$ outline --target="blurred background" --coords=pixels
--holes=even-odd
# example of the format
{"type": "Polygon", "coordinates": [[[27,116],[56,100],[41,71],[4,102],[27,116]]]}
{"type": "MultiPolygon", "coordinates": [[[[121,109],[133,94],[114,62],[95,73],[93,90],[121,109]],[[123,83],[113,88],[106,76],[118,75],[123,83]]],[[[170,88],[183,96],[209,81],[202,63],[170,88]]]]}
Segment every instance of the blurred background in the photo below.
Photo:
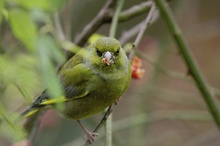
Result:
{"type": "MultiPolygon", "coordinates": [[[[139,46],[138,50],[144,55],[150,58],[151,62],[142,59],[143,67],[145,73],[142,79],[133,79],[128,90],[124,95],[119,105],[114,107],[113,116],[113,146],[220,146],[220,133],[208,111],[204,101],[193,82],[189,80],[188,71],[165,24],[158,14],[159,13],[155,13],[154,20],[148,28],[139,46]]],[[[16,125],[12,124],[13,119],[19,115],[35,97],[37,97],[47,86],[57,86],[53,83],[56,81],[54,68],[65,61],[65,50],[59,38],[59,33],[55,26],[55,20],[58,20],[64,31],[65,39],[72,42],[82,31],[85,26],[93,19],[103,6],[105,1],[101,0],[68,0],[64,1],[54,0],[35,0],[31,1],[19,0],[1,0],[0,3],[0,146],[9,146],[20,141],[24,140],[24,131],[22,127],[23,122],[16,125]],[[52,83],[45,82],[49,76],[52,76],[52,83]]],[[[182,30],[182,34],[191,50],[204,76],[215,96],[215,101],[219,104],[220,96],[219,92],[220,86],[220,14],[220,0],[170,0],[169,5],[172,10],[176,20],[182,30]]],[[[75,121],[67,120],[60,117],[57,111],[48,110],[42,118],[40,128],[33,145],[38,146],[79,146],[84,144],[83,132],[75,121]]],[[[144,13],[134,18],[119,24],[116,38],[119,38],[133,27],[145,19],[147,13],[144,13]]],[[[91,118],[82,121],[87,128],[93,130],[102,117],[102,113],[91,118]]],[[[93,145],[98,146],[103,146],[105,142],[105,132],[103,127],[99,132],[99,136],[93,145]]],[[[142,0],[126,0],[123,9],[124,10],[145,1],[142,0]]],[[[102,26],[96,33],[108,36],[109,34],[110,23],[102,26]]],[[[126,41],[126,43],[134,43],[135,36],[126,41]]]]}

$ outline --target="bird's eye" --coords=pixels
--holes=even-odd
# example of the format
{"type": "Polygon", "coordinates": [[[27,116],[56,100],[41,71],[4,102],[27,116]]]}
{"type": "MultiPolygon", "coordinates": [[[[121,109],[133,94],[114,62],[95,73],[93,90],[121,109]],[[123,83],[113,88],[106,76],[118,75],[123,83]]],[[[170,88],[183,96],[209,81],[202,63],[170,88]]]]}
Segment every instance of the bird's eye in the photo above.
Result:
{"type": "Polygon", "coordinates": [[[102,54],[97,48],[96,51],[97,55],[101,57],[102,55],[102,54]]]}
{"type": "Polygon", "coordinates": [[[120,49],[118,49],[115,53],[115,55],[119,55],[120,49]]]}

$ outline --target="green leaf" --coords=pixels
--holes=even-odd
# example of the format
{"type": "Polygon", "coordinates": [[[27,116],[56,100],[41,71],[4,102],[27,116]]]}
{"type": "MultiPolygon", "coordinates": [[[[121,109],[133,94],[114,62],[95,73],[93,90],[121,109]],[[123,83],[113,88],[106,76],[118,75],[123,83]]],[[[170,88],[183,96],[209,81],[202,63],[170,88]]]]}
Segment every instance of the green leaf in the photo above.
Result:
{"type": "Polygon", "coordinates": [[[32,9],[30,12],[30,14],[33,20],[37,23],[42,23],[50,25],[53,25],[53,21],[50,19],[52,19],[50,14],[44,11],[37,9],[32,9]]]}
{"type": "Polygon", "coordinates": [[[36,41],[37,31],[37,27],[35,23],[32,20],[29,14],[29,13],[26,12],[18,9],[13,9],[9,11],[9,20],[12,31],[15,37],[25,44],[28,49],[33,50],[35,49],[36,41]]]}
{"type": "MultiPolygon", "coordinates": [[[[44,85],[51,97],[58,98],[62,97],[64,92],[63,93],[62,86],[60,85],[60,81],[58,78],[56,71],[55,66],[53,62],[55,61],[59,63],[63,63],[65,59],[64,54],[62,54],[62,53],[57,45],[53,39],[48,35],[43,35],[39,37],[37,43],[37,48],[39,55],[40,64],[40,68],[43,80],[44,85]]],[[[62,106],[59,106],[58,108],[60,107],[62,110],[62,106]]]]}
{"type": "Polygon", "coordinates": [[[0,119],[4,120],[3,121],[0,126],[1,133],[2,133],[7,137],[10,139],[14,139],[11,141],[14,141],[24,139],[25,135],[25,133],[19,126],[14,124],[12,118],[13,117],[15,117],[12,114],[7,112],[5,108],[4,108],[2,104],[0,104],[0,119]]]}
{"type": "Polygon", "coordinates": [[[65,4],[66,0],[14,0],[14,2],[28,9],[36,9],[34,8],[39,9],[53,11],[61,7],[65,4]]]}
{"type": "MultiPolygon", "coordinates": [[[[19,53],[17,53],[17,54],[13,56],[13,60],[8,54],[0,55],[0,78],[1,86],[5,88],[7,88],[11,86],[9,85],[13,85],[18,89],[15,91],[19,91],[22,95],[26,100],[28,102],[29,102],[33,99],[30,96],[33,91],[39,83],[39,77],[37,73],[36,74],[37,63],[36,59],[37,60],[35,56],[30,56],[25,54],[19,53]]],[[[11,93],[6,91],[6,92],[2,98],[6,96],[8,100],[15,95],[16,95],[17,98],[16,92],[11,93]],[[8,92],[9,96],[7,97],[8,92]]]]}

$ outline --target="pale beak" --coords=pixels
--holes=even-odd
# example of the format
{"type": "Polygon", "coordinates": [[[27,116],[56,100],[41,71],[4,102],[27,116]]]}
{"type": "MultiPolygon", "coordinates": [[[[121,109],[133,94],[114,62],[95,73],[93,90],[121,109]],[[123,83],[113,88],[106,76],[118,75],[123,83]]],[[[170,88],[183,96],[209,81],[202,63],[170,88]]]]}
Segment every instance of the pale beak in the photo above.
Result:
{"type": "Polygon", "coordinates": [[[104,52],[102,56],[102,60],[104,64],[110,65],[110,64],[114,63],[114,58],[113,53],[112,53],[108,51],[106,52],[104,52]]]}

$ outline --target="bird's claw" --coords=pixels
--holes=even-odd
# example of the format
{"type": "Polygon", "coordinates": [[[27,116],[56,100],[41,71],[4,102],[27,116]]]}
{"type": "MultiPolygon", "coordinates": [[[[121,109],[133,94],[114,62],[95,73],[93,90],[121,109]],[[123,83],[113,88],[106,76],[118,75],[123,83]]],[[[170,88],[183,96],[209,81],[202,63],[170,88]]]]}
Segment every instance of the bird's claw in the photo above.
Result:
{"type": "Polygon", "coordinates": [[[119,105],[120,101],[122,98],[121,96],[120,98],[115,101],[115,105],[119,105]]]}
{"type": "Polygon", "coordinates": [[[93,132],[86,132],[87,140],[91,145],[94,141],[94,137],[100,136],[98,135],[100,134],[93,132]]]}

